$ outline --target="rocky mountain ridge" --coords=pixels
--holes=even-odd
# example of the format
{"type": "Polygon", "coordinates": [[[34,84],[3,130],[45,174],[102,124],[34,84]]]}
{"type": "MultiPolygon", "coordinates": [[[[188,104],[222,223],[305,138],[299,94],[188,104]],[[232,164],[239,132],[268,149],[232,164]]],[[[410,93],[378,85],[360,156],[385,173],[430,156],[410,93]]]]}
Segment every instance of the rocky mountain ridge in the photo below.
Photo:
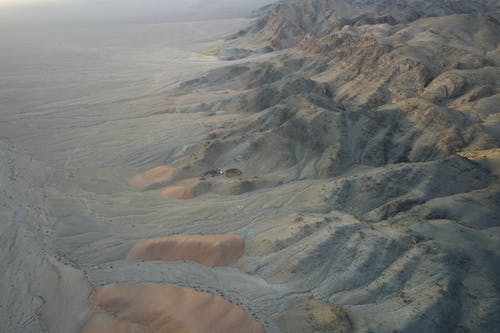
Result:
{"type": "Polygon", "coordinates": [[[380,24],[387,24],[391,25],[406,24],[422,18],[443,16],[455,14],[489,14],[499,18],[499,6],[496,1],[486,0],[475,1],[457,0],[449,0],[436,2],[425,0],[383,0],[379,1],[365,0],[309,0],[307,1],[291,1],[281,2],[269,8],[255,24],[241,34],[256,35],[257,40],[267,44],[274,49],[280,49],[294,46],[309,34],[317,37],[341,29],[345,26],[356,26],[380,24]]]}
{"type": "MultiPolygon", "coordinates": [[[[358,332],[444,332],[488,332],[498,327],[499,290],[495,278],[499,261],[498,224],[500,189],[498,184],[497,153],[500,146],[500,66],[500,27],[497,3],[490,1],[354,1],[305,0],[285,2],[272,6],[250,27],[228,40],[225,48],[246,50],[245,57],[255,52],[269,52],[266,56],[251,57],[183,83],[169,93],[173,112],[200,112],[212,116],[223,114],[239,114],[239,120],[225,123],[208,135],[203,142],[178,152],[166,162],[178,171],[174,177],[157,182],[152,189],[181,184],[196,193],[253,198],[263,206],[253,206],[257,215],[247,232],[248,256],[239,261],[241,270],[270,282],[308,292],[314,299],[343,308],[351,324],[337,323],[341,327],[358,332]],[[238,178],[200,177],[206,170],[233,168],[243,171],[238,178]],[[259,196],[275,198],[268,202],[259,202],[259,196]],[[274,214],[265,207],[280,207],[274,214]],[[476,248],[482,238],[485,248],[476,248]]],[[[298,308],[291,305],[280,318],[289,318],[298,308]]],[[[281,328],[288,332],[295,332],[284,319],[281,328]]],[[[320,310],[310,310],[309,318],[317,318],[320,310]]],[[[326,332],[317,320],[315,332],[326,332]]]]}

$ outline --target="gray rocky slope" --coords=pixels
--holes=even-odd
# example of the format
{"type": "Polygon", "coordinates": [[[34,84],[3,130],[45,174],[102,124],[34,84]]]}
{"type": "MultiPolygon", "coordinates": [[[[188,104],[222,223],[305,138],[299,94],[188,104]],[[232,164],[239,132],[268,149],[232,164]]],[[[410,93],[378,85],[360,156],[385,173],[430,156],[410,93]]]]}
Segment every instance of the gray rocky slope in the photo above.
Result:
{"type": "MultiPolygon", "coordinates": [[[[500,26],[496,4],[488,1],[447,1],[436,3],[429,1],[306,1],[287,2],[270,7],[254,25],[227,42],[228,49],[236,47],[257,52],[279,50],[263,60],[252,60],[210,72],[200,78],[183,83],[170,94],[178,112],[237,113],[240,121],[224,124],[207,135],[204,141],[168,161],[183,170],[182,177],[194,176],[210,169],[228,167],[243,169],[245,177],[231,183],[203,179],[196,186],[197,190],[254,199],[252,222],[245,230],[249,246],[248,255],[240,261],[241,269],[266,281],[286,286],[290,293],[308,294],[315,298],[344,308],[350,316],[354,331],[402,332],[489,332],[499,329],[499,205],[498,163],[500,86],[500,26]],[[480,158],[470,157],[479,151],[483,152],[480,158]]],[[[291,313],[298,310],[287,303],[291,313]]]]}

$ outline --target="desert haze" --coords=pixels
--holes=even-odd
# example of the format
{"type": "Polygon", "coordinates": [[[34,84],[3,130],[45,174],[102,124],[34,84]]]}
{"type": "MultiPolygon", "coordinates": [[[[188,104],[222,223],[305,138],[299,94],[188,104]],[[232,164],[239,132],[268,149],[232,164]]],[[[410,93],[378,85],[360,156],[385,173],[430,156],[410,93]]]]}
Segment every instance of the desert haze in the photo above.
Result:
{"type": "Polygon", "coordinates": [[[500,331],[500,6],[494,0],[375,0],[203,1],[69,0],[0,4],[0,333],[167,333],[490,332],[500,331]]]}

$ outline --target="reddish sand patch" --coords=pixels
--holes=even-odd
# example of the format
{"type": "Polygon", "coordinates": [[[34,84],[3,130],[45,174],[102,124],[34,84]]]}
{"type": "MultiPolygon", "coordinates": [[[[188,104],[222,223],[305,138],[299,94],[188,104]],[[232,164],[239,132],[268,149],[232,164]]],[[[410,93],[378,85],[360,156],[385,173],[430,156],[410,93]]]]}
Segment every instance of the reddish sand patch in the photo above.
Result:
{"type": "Polygon", "coordinates": [[[178,169],[173,167],[167,166],[160,166],[135,175],[129,182],[130,186],[136,189],[142,190],[147,188],[157,183],[160,184],[169,180],[177,173],[178,169]]]}
{"type": "Polygon", "coordinates": [[[174,199],[190,199],[196,197],[196,194],[192,188],[185,186],[169,186],[162,190],[160,193],[163,197],[174,199]]]}
{"type": "Polygon", "coordinates": [[[97,290],[91,297],[93,313],[86,325],[78,333],[209,333],[265,333],[263,326],[248,316],[244,310],[221,297],[187,288],[171,285],[150,283],[137,285],[107,285],[97,290]]]}
{"type": "Polygon", "coordinates": [[[225,266],[234,263],[244,252],[245,245],[243,240],[239,235],[233,234],[220,234],[218,235],[177,235],[148,239],[140,241],[129,251],[127,258],[129,260],[161,260],[165,261],[186,260],[193,261],[208,266],[225,266]]]}

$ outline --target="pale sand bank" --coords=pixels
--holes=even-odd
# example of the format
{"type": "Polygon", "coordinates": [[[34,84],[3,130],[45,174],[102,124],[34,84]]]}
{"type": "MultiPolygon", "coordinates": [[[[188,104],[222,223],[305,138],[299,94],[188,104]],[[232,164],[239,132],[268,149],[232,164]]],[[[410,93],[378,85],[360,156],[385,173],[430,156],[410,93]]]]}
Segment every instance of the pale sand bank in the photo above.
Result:
{"type": "Polygon", "coordinates": [[[238,234],[218,234],[216,235],[177,235],[148,239],[139,241],[130,251],[127,256],[127,260],[161,260],[165,261],[186,260],[193,261],[206,266],[225,266],[230,265],[236,261],[244,252],[245,244],[243,239],[238,234]]]}
{"type": "Polygon", "coordinates": [[[169,180],[173,178],[177,172],[176,168],[168,166],[159,166],[143,172],[136,175],[129,181],[129,185],[134,188],[138,190],[144,190],[156,184],[160,184],[169,180]]]}
{"type": "Polygon", "coordinates": [[[167,187],[160,192],[160,195],[167,198],[174,199],[190,199],[196,197],[196,195],[195,191],[191,188],[187,186],[177,185],[173,186],[171,186],[167,187]]]}
{"type": "Polygon", "coordinates": [[[138,332],[189,333],[236,333],[265,333],[264,327],[246,314],[244,310],[221,297],[187,288],[172,285],[152,284],[143,284],[139,285],[107,285],[97,290],[91,297],[91,301],[94,313],[86,324],[78,333],[134,333],[138,332]]]}

